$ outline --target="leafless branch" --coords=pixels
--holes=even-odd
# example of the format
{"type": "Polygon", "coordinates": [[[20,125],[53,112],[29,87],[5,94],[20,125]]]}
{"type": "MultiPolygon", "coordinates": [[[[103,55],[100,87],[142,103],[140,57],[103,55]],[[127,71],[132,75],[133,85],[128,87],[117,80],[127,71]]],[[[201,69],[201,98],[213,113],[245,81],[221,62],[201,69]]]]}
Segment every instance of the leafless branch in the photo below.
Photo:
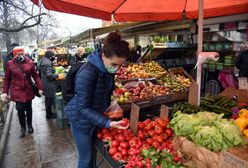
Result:
{"type": "Polygon", "coordinates": [[[4,31],[5,32],[18,32],[24,29],[30,28],[35,26],[39,24],[40,24],[41,20],[41,16],[44,15],[46,15],[46,13],[43,13],[27,18],[19,27],[10,29],[2,28],[0,28],[0,32],[4,31]],[[28,25],[24,25],[30,20],[35,18],[38,17],[38,19],[35,23],[28,25]]]}

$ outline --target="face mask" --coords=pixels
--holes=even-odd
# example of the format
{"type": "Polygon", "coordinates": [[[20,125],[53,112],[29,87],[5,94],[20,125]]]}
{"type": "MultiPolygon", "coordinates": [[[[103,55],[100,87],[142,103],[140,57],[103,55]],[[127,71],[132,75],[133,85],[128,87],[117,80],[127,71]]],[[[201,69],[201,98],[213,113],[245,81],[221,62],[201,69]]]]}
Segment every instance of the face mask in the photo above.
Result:
{"type": "Polygon", "coordinates": [[[49,60],[54,61],[55,59],[55,57],[53,56],[49,58],[51,59],[49,60]]]}
{"type": "Polygon", "coordinates": [[[109,73],[113,74],[117,72],[118,68],[116,67],[112,67],[114,66],[110,65],[106,67],[106,69],[109,73]]]}
{"type": "Polygon", "coordinates": [[[16,58],[18,62],[23,62],[24,60],[24,56],[20,55],[21,56],[17,56],[16,58]]]}

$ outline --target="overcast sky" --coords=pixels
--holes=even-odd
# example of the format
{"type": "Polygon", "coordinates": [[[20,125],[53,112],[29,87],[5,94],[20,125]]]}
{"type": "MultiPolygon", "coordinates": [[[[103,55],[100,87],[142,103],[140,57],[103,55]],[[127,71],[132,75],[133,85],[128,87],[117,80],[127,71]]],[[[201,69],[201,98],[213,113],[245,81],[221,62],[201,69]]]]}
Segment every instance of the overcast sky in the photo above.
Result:
{"type": "Polygon", "coordinates": [[[55,15],[60,25],[59,32],[63,34],[63,36],[70,36],[78,34],[83,31],[89,28],[97,28],[102,27],[102,21],[98,19],[95,19],[81,16],[69,14],[57,12],[53,12],[49,11],[55,15]]]}

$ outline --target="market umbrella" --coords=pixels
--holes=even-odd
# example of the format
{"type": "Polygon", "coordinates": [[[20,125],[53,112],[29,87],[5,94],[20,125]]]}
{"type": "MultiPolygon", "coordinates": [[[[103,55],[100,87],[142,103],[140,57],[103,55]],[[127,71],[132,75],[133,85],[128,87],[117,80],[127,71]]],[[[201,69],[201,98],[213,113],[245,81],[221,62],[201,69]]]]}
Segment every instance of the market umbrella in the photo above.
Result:
{"type": "MultiPolygon", "coordinates": [[[[183,13],[186,13],[187,18],[192,19],[198,18],[198,0],[42,0],[43,5],[48,9],[61,12],[74,14],[84,16],[106,20],[111,20],[113,15],[114,19],[119,22],[128,21],[150,21],[173,20],[179,20],[183,18],[183,13]]],[[[212,17],[229,15],[243,13],[248,13],[248,0],[204,0],[204,18],[212,17]]],[[[30,0],[37,4],[38,0],[30,0]]]]}
{"type": "MultiPolygon", "coordinates": [[[[248,13],[248,0],[42,0],[43,5],[48,9],[61,12],[74,14],[96,18],[106,20],[111,20],[113,15],[115,20],[120,22],[127,21],[154,21],[175,20],[179,20],[183,18],[183,13],[185,13],[187,18],[192,19],[197,19],[197,17],[199,21],[198,28],[198,53],[202,52],[203,32],[203,18],[222,16],[229,15],[244,13],[248,13]]],[[[201,65],[197,67],[197,82],[199,86],[201,82],[201,65]]],[[[197,104],[199,104],[200,98],[200,87],[198,89],[197,104]]],[[[37,0],[30,0],[37,4],[37,0]]]]}

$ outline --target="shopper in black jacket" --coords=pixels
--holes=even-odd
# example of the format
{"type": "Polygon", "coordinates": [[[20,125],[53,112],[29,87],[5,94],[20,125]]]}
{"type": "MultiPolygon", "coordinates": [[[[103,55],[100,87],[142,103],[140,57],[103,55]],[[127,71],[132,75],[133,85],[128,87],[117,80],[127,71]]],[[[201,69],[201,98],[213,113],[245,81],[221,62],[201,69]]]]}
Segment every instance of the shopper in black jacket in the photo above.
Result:
{"type": "Polygon", "coordinates": [[[248,42],[246,42],[245,46],[245,50],[240,53],[236,60],[235,66],[236,64],[236,66],[239,70],[239,77],[248,77],[248,42]]]}
{"type": "Polygon", "coordinates": [[[41,78],[43,86],[43,94],[45,95],[45,99],[46,117],[48,119],[55,118],[55,114],[52,113],[52,105],[56,104],[55,103],[56,84],[56,80],[59,76],[60,75],[55,73],[55,69],[53,67],[53,62],[55,59],[55,55],[52,51],[48,51],[44,54],[46,55],[41,59],[40,68],[41,78]]]}

